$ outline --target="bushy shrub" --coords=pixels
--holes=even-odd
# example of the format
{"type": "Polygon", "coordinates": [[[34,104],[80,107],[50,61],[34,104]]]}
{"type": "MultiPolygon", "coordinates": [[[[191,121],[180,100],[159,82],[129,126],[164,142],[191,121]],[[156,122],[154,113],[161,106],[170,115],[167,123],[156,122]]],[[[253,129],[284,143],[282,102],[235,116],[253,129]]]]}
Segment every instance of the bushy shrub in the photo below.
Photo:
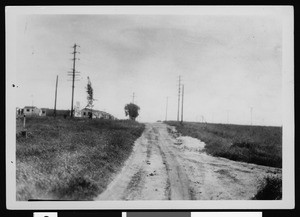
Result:
{"type": "Polygon", "coordinates": [[[281,200],[282,198],[282,179],[278,177],[271,176],[267,176],[262,182],[260,187],[257,193],[253,198],[253,200],[281,200]]]}

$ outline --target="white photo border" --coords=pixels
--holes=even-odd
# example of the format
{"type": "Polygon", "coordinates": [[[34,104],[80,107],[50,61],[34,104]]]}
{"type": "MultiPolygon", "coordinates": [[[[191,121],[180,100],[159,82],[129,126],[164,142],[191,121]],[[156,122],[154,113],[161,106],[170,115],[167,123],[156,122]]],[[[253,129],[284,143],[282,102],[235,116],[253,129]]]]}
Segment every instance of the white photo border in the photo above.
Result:
{"type": "Polygon", "coordinates": [[[250,209],[293,209],[295,206],[295,191],[294,138],[294,10],[292,6],[7,6],[5,11],[6,23],[6,120],[6,201],[7,209],[18,210],[130,210],[143,210],[147,209],[166,210],[174,209],[183,210],[222,209],[250,209]],[[94,15],[105,14],[120,14],[175,15],[208,15],[265,16],[269,15],[278,17],[282,23],[282,85],[283,137],[283,168],[283,195],[282,200],[266,201],[249,200],[245,201],[238,200],[210,201],[184,201],[180,200],[176,201],[137,201],[68,201],[30,202],[16,201],[16,136],[15,109],[16,105],[15,98],[15,90],[13,86],[16,76],[16,30],[17,16],[28,14],[90,14],[94,15]]]}

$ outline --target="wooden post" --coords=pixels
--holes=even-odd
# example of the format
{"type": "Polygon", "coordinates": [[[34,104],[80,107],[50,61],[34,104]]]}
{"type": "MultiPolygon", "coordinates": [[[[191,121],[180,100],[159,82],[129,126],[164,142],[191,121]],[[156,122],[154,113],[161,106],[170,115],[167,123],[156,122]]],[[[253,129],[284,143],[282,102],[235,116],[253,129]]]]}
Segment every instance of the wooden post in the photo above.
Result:
{"type": "Polygon", "coordinates": [[[21,130],[22,135],[26,137],[24,138],[27,138],[27,131],[25,127],[26,127],[26,115],[24,114],[23,124],[23,128],[24,128],[22,132],[21,130]]]}
{"type": "Polygon", "coordinates": [[[24,113],[23,126],[24,130],[25,129],[26,119],[26,115],[24,113]]]}

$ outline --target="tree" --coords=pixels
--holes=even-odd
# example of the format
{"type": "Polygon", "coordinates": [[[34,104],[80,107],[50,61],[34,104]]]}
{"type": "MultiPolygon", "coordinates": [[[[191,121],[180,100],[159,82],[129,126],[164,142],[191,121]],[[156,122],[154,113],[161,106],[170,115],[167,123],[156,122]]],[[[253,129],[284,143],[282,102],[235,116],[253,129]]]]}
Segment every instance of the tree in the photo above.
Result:
{"type": "Polygon", "coordinates": [[[127,117],[128,115],[130,119],[135,121],[136,117],[138,117],[139,113],[140,107],[135,104],[131,103],[130,104],[126,104],[124,108],[125,110],[125,114],[127,117]]]}
{"type": "MultiPolygon", "coordinates": [[[[92,84],[89,77],[87,77],[88,81],[86,89],[87,93],[87,104],[86,108],[90,109],[91,111],[94,106],[93,103],[95,100],[93,97],[93,91],[92,84]]],[[[92,110],[89,115],[90,115],[90,118],[92,118],[92,110]]]]}
{"type": "Polygon", "coordinates": [[[88,101],[86,108],[88,108],[92,109],[94,105],[93,104],[94,99],[93,96],[93,90],[91,82],[89,77],[87,77],[88,81],[86,89],[87,93],[87,103],[88,101]]]}

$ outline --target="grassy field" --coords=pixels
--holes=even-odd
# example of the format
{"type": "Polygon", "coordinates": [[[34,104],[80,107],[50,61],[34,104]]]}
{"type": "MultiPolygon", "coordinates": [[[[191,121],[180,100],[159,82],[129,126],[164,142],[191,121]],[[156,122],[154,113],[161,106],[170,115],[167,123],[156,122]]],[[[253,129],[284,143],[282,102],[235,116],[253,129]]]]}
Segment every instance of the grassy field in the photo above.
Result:
{"type": "Polygon", "coordinates": [[[130,154],[135,140],[141,135],[144,129],[144,125],[133,121],[121,120],[116,121],[95,119],[68,119],[48,117],[29,117],[26,122],[26,126],[28,133],[28,138],[23,137],[20,133],[22,126],[22,120],[17,118],[16,160],[17,159],[16,171],[17,189],[17,200],[42,199],[73,200],[90,200],[103,191],[111,180],[112,174],[119,170],[124,162],[130,154]]]}
{"type": "Polygon", "coordinates": [[[218,124],[184,122],[183,125],[174,121],[167,122],[167,124],[175,126],[178,132],[185,136],[189,136],[197,138],[206,143],[205,149],[207,153],[216,156],[227,158],[233,160],[282,168],[282,127],[253,126],[218,124]]]}

